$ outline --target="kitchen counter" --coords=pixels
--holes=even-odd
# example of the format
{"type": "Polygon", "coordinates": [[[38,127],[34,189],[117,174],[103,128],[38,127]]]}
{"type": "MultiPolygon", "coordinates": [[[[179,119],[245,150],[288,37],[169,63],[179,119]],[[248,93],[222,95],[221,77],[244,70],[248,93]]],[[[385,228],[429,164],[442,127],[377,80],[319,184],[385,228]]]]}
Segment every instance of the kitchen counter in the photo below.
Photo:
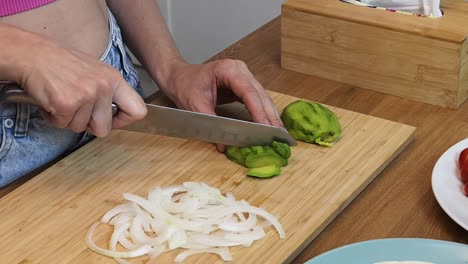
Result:
{"type": "MultiPolygon", "coordinates": [[[[433,195],[431,187],[431,173],[437,159],[451,146],[467,137],[468,133],[468,103],[463,104],[458,110],[452,110],[384,94],[332,81],[322,79],[282,69],[280,65],[280,20],[277,18],[256,31],[215,56],[212,60],[227,58],[244,60],[258,80],[269,90],[322,103],[333,106],[417,127],[414,141],[326,228],[312,243],[302,250],[293,263],[301,263],[328,250],[351,243],[372,239],[402,237],[431,238],[468,244],[468,232],[454,222],[441,208],[433,195]]],[[[4,196],[33,177],[40,170],[0,190],[0,197],[4,196]]]]}
{"type": "Polygon", "coordinates": [[[329,250],[351,243],[367,240],[385,238],[405,237],[438,239],[468,244],[468,232],[458,225],[445,213],[437,202],[431,187],[432,171],[437,160],[451,146],[468,137],[468,105],[466,101],[457,111],[368,90],[283,69],[280,65],[280,19],[277,18],[217,55],[213,59],[233,58],[245,61],[255,76],[266,89],[394,121],[417,127],[414,141],[309,245],[302,252],[292,263],[300,263],[329,250]]]}

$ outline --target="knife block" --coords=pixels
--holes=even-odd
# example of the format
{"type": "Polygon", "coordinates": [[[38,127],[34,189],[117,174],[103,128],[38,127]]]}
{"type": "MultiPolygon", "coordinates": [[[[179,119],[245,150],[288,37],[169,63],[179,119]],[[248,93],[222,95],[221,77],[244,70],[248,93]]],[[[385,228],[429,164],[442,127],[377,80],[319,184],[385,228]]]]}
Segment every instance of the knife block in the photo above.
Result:
{"type": "Polygon", "coordinates": [[[368,89],[448,108],[458,108],[466,99],[468,95],[468,23],[468,2],[460,0],[442,0],[441,8],[445,15],[439,18],[420,17],[354,5],[336,0],[289,0],[282,5],[281,24],[281,66],[287,69],[368,89]]]}

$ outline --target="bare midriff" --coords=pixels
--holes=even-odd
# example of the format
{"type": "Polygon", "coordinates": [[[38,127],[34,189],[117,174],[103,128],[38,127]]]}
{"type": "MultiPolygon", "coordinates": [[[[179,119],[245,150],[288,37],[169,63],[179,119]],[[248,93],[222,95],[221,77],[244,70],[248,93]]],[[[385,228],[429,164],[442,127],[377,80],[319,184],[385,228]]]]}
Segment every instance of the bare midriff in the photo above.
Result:
{"type": "Polygon", "coordinates": [[[0,23],[10,24],[31,32],[35,32],[53,39],[66,47],[76,49],[99,59],[107,47],[109,30],[106,1],[104,0],[60,0],[53,3],[28,11],[4,17],[0,17],[0,23]]]}

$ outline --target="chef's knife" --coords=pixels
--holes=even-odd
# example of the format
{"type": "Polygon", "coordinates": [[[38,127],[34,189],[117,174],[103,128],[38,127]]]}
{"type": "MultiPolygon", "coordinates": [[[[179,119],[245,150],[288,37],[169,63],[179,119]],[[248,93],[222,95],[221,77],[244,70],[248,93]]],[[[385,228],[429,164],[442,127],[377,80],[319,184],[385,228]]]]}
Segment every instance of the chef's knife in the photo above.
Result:
{"type": "MultiPolygon", "coordinates": [[[[213,143],[218,143],[226,145],[241,146],[270,145],[274,140],[283,142],[293,146],[297,145],[295,140],[286,130],[277,127],[224,117],[217,116],[177,109],[150,104],[146,104],[148,112],[145,118],[120,129],[131,131],[155,134],[186,139],[205,141],[213,143]]],[[[0,104],[5,103],[25,103],[38,105],[33,98],[29,97],[22,89],[13,84],[5,84],[0,87],[0,104]]],[[[113,114],[117,113],[118,107],[113,103],[113,114]]]]}

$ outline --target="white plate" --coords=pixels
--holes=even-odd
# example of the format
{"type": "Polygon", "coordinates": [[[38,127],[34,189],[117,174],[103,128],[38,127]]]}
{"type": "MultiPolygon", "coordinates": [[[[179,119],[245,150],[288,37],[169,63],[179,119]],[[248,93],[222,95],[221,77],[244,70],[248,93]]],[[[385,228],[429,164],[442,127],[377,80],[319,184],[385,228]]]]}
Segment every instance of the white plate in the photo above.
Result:
{"type": "Polygon", "coordinates": [[[445,212],[456,222],[466,230],[468,230],[468,197],[464,196],[463,189],[464,186],[459,175],[458,160],[459,155],[462,150],[468,147],[468,139],[465,139],[448,149],[439,159],[436,163],[432,175],[432,188],[435,196],[438,202],[445,212]]]}

